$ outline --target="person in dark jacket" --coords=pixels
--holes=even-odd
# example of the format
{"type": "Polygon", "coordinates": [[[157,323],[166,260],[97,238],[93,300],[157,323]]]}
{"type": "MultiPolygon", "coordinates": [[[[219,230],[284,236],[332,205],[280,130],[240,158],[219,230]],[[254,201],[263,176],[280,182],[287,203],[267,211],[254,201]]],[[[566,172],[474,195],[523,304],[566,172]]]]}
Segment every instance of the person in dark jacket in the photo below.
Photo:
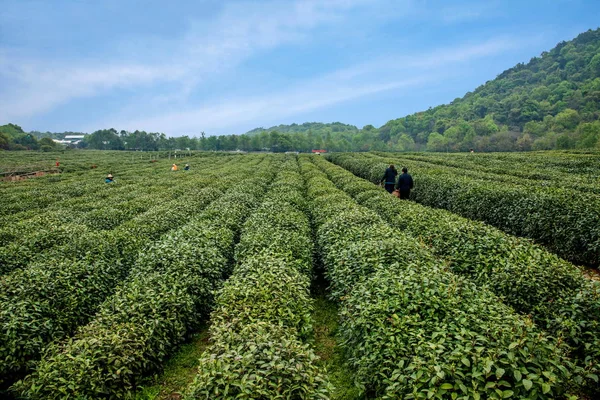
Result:
{"type": "Polygon", "coordinates": [[[396,189],[398,189],[400,193],[400,199],[409,199],[410,191],[414,186],[413,178],[411,176],[408,172],[406,167],[402,167],[402,174],[398,178],[396,185],[396,189]]]}
{"type": "Polygon", "coordinates": [[[385,189],[390,193],[392,193],[394,189],[394,186],[397,174],[398,174],[396,169],[394,165],[392,163],[385,171],[384,175],[381,180],[380,182],[385,182],[385,189]]]}

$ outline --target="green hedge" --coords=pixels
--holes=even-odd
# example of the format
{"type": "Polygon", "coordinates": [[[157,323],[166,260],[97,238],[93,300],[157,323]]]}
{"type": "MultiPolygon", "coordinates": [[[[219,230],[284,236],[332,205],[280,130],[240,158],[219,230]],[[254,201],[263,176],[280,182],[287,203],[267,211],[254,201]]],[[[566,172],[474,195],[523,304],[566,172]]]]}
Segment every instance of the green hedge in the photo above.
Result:
{"type": "Polygon", "coordinates": [[[159,206],[158,212],[154,210],[135,218],[136,222],[145,228],[144,233],[126,228],[112,232],[75,236],[66,244],[44,255],[45,261],[39,261],[22,270],[15,271],[0,281],[0,358],[5,361],[0,367],[0,379],[8,380],[34,367],[47,343],[69,335],[80,325],[86,323],[92,318],[105,298],[114,292],[115,287],[122,282],[133,265],[136,255],[167,230],[184,222],[194,213],[218,197],[221,192],[212,188],[199,189],[193,198],[196,208],[186,208],[192,198],[173,203],[180,206],[173,210],[159,206]]]}
{"type": "MultiPolygon", "coordinates": [[[[491,153],[474,155],[462,153],[440,154],[393,154],[393,156],[405,160],[410,164],[423,162],[443,166],[455,171],[459,174],[478,177],[483,177],[487,180],[505,182],[527,186],[555,187],[600,194],[600,186],[594,183],[596,171],[600,168],[597,155],[565,154],[558,152],[543,152],[541,153],[529,153],[525,155],[516,153],[491,153]]],[[[374,154],[387,158],[391,155],[379,152],[374,154]]]]}
{"type": "MultiPolygon", "coordinates": [[[[411,193],[411,199],[428,206],[446,209],[470,219],[481,220],[510,234],[530,238],[545,246],[551,251],[568,260],[579,263],[597,265],[600,261],[600,200],[597,195],[556,188],[537,188],[511,184],[504,182],[492,182],[472,177],[466,177],[446,170],[442,167],[415,165],[406,161],[415,180],[416,187],[411,193]]],[[[328,157],[331,161],[372,182],[378,183],[388,163],[402,163],[402,159],[377,157],[366,155],[335,154],[328,157]]]]}
{"type": "Polygon", "coordinates": [[[390,196],[383,190],[343,169],[324,161],[319,164],[340,188],[356,198],[359,203],[375,211],[393,226],[426,243],[436,255],[447,260],[453,272],[467,276],[479,286],[486,286],[517,311],[531,316],[535,322],[571,347],[571,354],[588,373],[589,385],[597,392],[597,376],[600,372],[600,284],[584,277],[580,269],[527,240],[512,236],[478,221],[469,220],[444,210],[434,209],[411,202],[400,202],[390,196]]]}
{"type": "Polygon", "coordinates": [[[315,364],[317,358],[310,346],[301,342],[312,335],[312,300],[309,293],[313,251],[310,224],[305,212],[306,203],[302,196],[304,184],[297,171],[296,160],[285,163],[262,204],[246,221],[236,252],[237,264],[230,279],[226,282],[217,299],[217,306],[212,315],[211,337],[214,344],[200,357],[198,374],[186,392],[185,399],[254,399],[258,398],[327,399],[331,388],[323,372],[315,364]]]}
{"type": "Polygon", "coordinates": [[[356,382],[366,396],[389,398],[498,398],[511,396],[529,398],[554,398],[565,393],[572,367],[561,346],[545,335],[528,319],[518,315],[486,288],[476,286],[464,278],[454,274],[419,241],[390,227],[374,212],[358,205],[352,198],[344,194],[314,164],[303,162],[303,171],[308,179],[309,193],[315,220],[319,221],[317,235],[320,253],[333,288],[332,296],[341,303],[339,334],[351,365],[356,372],[356,382]],[[321,202],[319,198],[329,198],[335,194],[337,203],[321,202]]]}
{"type": "Polygon", "coordinates": [[[238,169],[243,173],[254,171],[257,177],[245,181],[253,187],[243,191],[233,188],[230,193],[215,201],[183,227],[163,238],[140,255],[128,279],[101,305],[98,313],[92,322],[78,330],[74,337],[64,342],[50,345],[33,373],[13,386],[13,390],[28,398],[48,398],[81,397],[90,398],[127,396],[133,391],[144,374],[157,369],[171,352],[209,313],[213,306],[213,291],[219,288],[229,268],[236,228],[245,217],[272,173],[268,164],[261,168],[238,169]],[[121,332],[117,340],[114,336],[115,331],[121,332]]]}

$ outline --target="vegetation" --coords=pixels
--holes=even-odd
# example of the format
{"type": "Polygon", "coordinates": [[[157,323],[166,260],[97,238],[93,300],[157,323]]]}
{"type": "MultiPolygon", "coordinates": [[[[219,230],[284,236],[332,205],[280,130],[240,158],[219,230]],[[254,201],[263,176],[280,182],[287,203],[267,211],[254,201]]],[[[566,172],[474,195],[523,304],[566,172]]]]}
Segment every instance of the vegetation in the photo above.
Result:
{"type": "Polygon", "coordinates": [[[201,356],[198,375],[187,392],[186,399],[274,398],[327,399],[331,388],[316,363],[317,358],[312,349],[301,341],[312,336],[313,322],[311,317],[312,303],[309,292],[312,269],[312,241],[310,223],[306,213],[306,203],[303,197],[303,185],[295,159],[282,165],[282,171],[275,179],[263,203],[246,221],[236,252],[237,266],[217,298],[217,306],[212,315],[211,335],[214,344],[201,356]]]}
{"type": "MultiPolygon", "coordinates": [[[[336,188],[330,179],[307,160],[302,166],[309,185],[309,197],[317,226],[317,240],[319,251],[332,285],[331,298],[340,302],[340,336],[355,373],[356,383],[367,397],[398,398],[538,398],[555,398],[564,394],[571,372],[571,364],[564,356],[561,345],[542,333],[529,319],[518,316],[485,287],[480,287],[448,270],[443,261],[438,259],[417,239],[395,231],[373,212],[359,205],[345,193],[336,188]]],[[[337,168],[331,165],[322,169],[337,168]]]]}
{"type": "Polygon", "coordinates": [[[205,210],[189,220],[189,215],[197,209],[196,204],[182,205],[182,209],[187,211],[189,222],[173,233],[167,235],[140,254],[135,266],[113,296],[106,299],[92,321],[78,330],[75,336],[64,342],[50,345],[33,373],[15,385],[14,390],[30,398],[58,398],[82,396],[96,398],[104,395],[123,396],[135,389],[143,374],[158,368],[175,347],[208,315],[213,303],[213,292],[220,286],[230,267],[235,235],[238,226],[272,174],[269,161],[257,169],[253,160],[248,160],[250,165],[238,166],[241,173],[253,172],[255,177],[249,180],[253,191],[232,190],[210,204],[205,210]]]}
{"type": "MultiPolygon", "coordinates": [[[[528,185],[518,181],[499,184],[498,180],[475,171],[470,174],[458,172],[454,168],[385,156],[336,154],[329,158],[351,170],[362,177],[378,183],[387,164],[411,165],[411,171],[419,182],[418,188],[411,193],[411,198],[428,206],[447,209],[468,218],[484,221],[509,233],[533,239],[565,259],[584,264],[597,266],[600,261],[600,200],[596,194],[579,192],[576,186],[567,189],[528,185]]],[[[576,170],[570,175],[579,175],[576,170]]],[[[543,158],[537,160],[543,162],[543,158]]]]}
{"type": "MultiPolygon", "coordinates": [[[[141,131],[127,132],[113,129],[99,130],[87,136],[80,146],[98,149],[155,151],[160,150],[188,149],[223,151],[258,151],[267,150],[275,152],[298,151],[305,152],[322,148],[331,151],[422,151],[441,152],[474,150],[478,152],[600,148],[600,29],[586,31],[571,41],[560,43],[553,49],[503,72],[496,78],[448,104],[389,121],[378,129],[369,124],[361,128],[340,123],[309,123],[275,126],[267,129],[257,128],[241,135],[206,136],[203,131],[199,137],[187,136],[167,138],[164,134],[141,131]]],[[[50,134],[37,132],[25,133],[18,125],[9,124],[0,127],[0,149],[20,150],[33,149],[52,150],[52,142],[38,143],[37,138],[43,137],[61,138],[72,132],[50,134]]]]}
{"type": "MultiPolygon", "coordinates": [[[[540,246],[482,223],[441,209],[396,199],[379,187],[355,174],[379,180],[388,161],[405,162],[416,179],[415,197],[421,189],[432,197],[480,207],[494,203],[480,200],[487,188],[508,186],[529,195],[566,193],[591,215],[599,189],[595,179],[599,159],[591,153],[546,153],[487,155],[384,154],[372,153],[330,155],[347,170],[326,160],[328,156],[206,153],[187,155],[191,170],[171,172],[169,154],[90,150],[60,154],[62,174],[0,184],[0,336],[1,378],[0,395],[28,399],[77,398],[270,398],[319,399],[400,398],[568,398],[575,393],[597,398],[600,363],[600,286],[584,277],[578,268],[540,246]],[[435,179],[476,187],[459,195],[435,185],[435,179]],[[501,179],[506,163],[521,171],[512,181],[501,179]],[[103,183],[108,171],[115,175],[115,183],[103,183]]],[[[55,155],[41,152],[13,152],[0,160],[0,166],[55,163],[55,155]]],[[[527,217],[528,221],[547,224],[541,209],[527,217]]],[[[534,202],[522,200],[521,208],[534,202]]]]}
{"type": "MultiPolygon", "coordinates": [[[[468,277],[478,285],[487,287],[518,312],[531,316],[535,323],[571,347],[571,355],[585,371],[589,386],[595,391],[597,375],[600,370],[600,341],[600,285],[584,277],[578,268],[526,240],[508,235],[485,224],[467,219],[444,210],[434,209],[411,202],[399,202],[380,188],[341,168],[332,168],[325,160],[319,160],[319,164],[337,186],[354,197],[361,204],[376,212],[393,226],[428,245],[432,252],[445,259],[453,272],[468,277]]],[[[357,173],[359,164],[346,161],[344,164],[357,173]]]]}

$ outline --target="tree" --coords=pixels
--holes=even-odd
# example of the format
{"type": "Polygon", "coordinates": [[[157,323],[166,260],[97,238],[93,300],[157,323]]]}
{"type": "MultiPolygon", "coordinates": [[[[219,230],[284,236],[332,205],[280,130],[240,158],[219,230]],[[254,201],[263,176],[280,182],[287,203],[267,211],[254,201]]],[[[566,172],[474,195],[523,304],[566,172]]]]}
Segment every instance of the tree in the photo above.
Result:
{"type": "Polygon", "coordinates": [[[394,150],[399,151],[413,151],[415,148],[415,144],[414,140],[410,136],[406,134],[402,134],[398,139],[398,141],[395,147],[394,146],[394,150]]]}
{"type": "Polygon", "coordinates": [[[588,67],[589,72],[594,76],[592,77],[596,77],[600,76],[600,53],[597,53],[590,61],[588,67]]]}
{"type": "Polygon", "coordinates": [[[427,151],[448,151],[448,139],[442,135],[436,132],[432,132],[428,137],[427,146],[427,151]]]}
{"type": "Polygon", "coordinates": [[[29,134],[25,134],[19,136],[14,139],[13,138],[14,143],[20,145],[29,150],[35,150],[39,149],[39,144],[37,140],[33,135],[29,134]]]}
{"type": "Polygon", "coordinates": [[[580,119],[579,113],[575,110],[571,109],[567,109],[556,115],[555,120],[555,124],[559,129],[566,130],[574,130],[579,123],[580,119]]]}
{"type": "Polygon", "coordinates": [[[8,135],[2,132],[0,132],[0,149],[7,150],[9,149],[10,141],[10,139],[8,135]]]}
{"type": "Polygon", "coordinates": [[[582,148],[593,148],[600,139],[600,121],[597,121],[593,123],[585,123],[578,126],[577,133],[580,139],[577,143],[577,147],[582,148]]]}
{"type": "Polygon", "coordinates": [[[46,137],[39,139],[39,145],[42,146],[46,146],[50,148],[50,150],[54,149],[56,146],[56,142],[54,142],[51,138],[47,137],[46,137]]]}
{"type": "Polygon", "coordinates": [[[86,136],[85,140],[87,141],[89,147],[93,149],[104,150],[120,150],[124,149],[123,141],[117,134],[116,130],[112,129],[105,130],[100,130],[96,131],[90,135],[86,136]]]}

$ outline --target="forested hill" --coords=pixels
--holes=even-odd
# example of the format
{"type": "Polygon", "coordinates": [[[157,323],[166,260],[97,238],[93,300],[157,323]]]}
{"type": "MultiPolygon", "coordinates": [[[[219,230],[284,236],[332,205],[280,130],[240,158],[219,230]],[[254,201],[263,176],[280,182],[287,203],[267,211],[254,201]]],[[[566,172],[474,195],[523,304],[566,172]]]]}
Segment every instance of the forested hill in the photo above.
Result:
{"type": "Polygon", "coordinates": [[[600,147],[600,29],[582,33],[572,41],[559,43],[554,49],[530,60],[528,64],[519,64],[452,103],[390,121],[378,129],[368,125],[360,130],[335,128],[355,128],[350,125],[309,123],[305,124],[282,125],[266,129],[259,128],[247,133],[252,134],[269,132],[288,133],[297,133],[320,143],[332,150],[401,150],[464,151],[472,148],[478,151],[503,151],[584,148],[600,147]]]}
{"type": "MultiPolygon", "coordinates": [[[[206,150],[232,150],[309,151],[320,147],[332,151],[365,151],[369,150],[416,151],[466,151],[472,148],[478,151],[501,151],[591,148],[600,149],[600,29],[584,32],[572,41],[559,43],[555,48],[531,59],[527,64],[519,64],[452,103],[390,121],[378,129],[369,124],[361,129],[341,123],[310,123],[275,126],[267,129],[258,128],[241,135],[209,136],[168,138],[163,134],[140,131],[130,132],[105,129],[86,136],[80,146],[94,148],[149,150],[187,148],[206,150]]],[[[24,134],[16,124],[0,125],[0,149],[13,149],[36,148],[39,132],[24,134]]]]}
{"type": "Polygon", "coordinates": [[[495,79],[447,105],[438,106],[427,111],[390,121],[379,129],[381,139],[392,144],[403,136],[406,141],[412,140],[419,146],[425,145],[428,150],[464,150],[473,147],[479,150],[515,150],[593,147],[599,145],[600,129],[600,29],[584,32],[572,41],[559,43],[554,49],[530,60],[528,64],[519,64],[501,74],[495,79]]]}
{"type": "Polygon", "coordinates": [[[307,122],[300,124],[295,123],[288,125],[280,125],[271,127],[267,129],[263,128],[256,128],[245,133],[248,135],[254,135],[262,133],[269,133],[275,131],[281,133],[306,133],[310,131],[313,132],[323,132],[328,130],[331,132],[348,132],[357,133],[359,129],[353,125],[344,124],[340,122],[327,123],[313,122],[307,122]]]}

